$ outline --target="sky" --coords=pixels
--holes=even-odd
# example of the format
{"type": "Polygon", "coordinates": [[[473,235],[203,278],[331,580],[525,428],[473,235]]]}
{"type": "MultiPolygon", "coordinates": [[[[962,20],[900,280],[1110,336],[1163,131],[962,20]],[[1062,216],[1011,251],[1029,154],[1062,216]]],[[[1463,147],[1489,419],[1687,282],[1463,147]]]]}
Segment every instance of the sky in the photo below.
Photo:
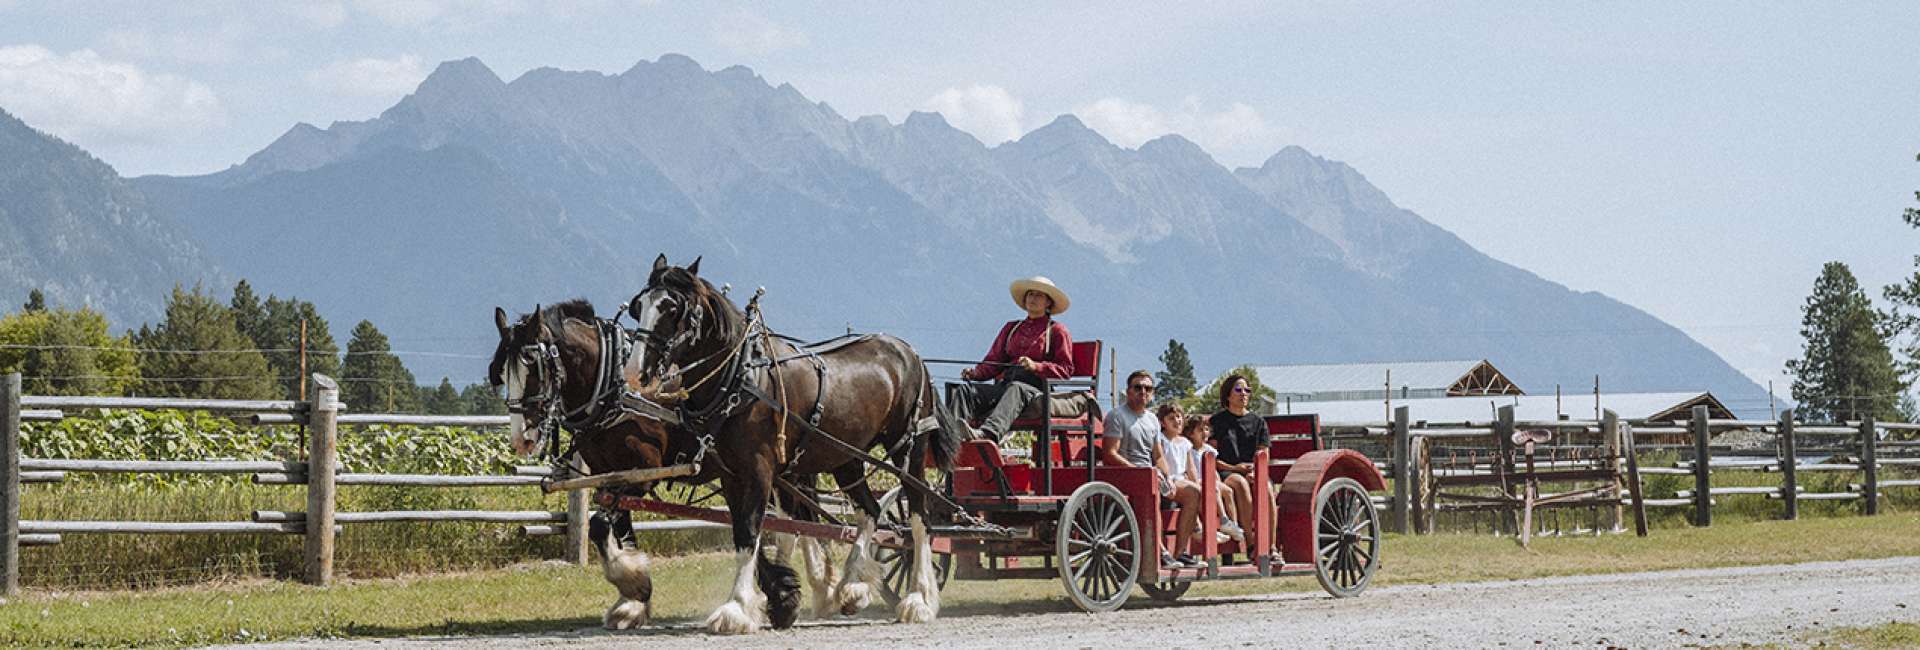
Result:
{"type": "MultiPolygon", "coordinates": [[[[1511,4],[1507,3],[749,3],[606,0],[429,0],[158,3],[0,0],[0,108],[87,149],[126,175],[208,173],[240,162],[297,123],[370,119],[405,95],[441,61],[475,56],[508,80],[537,67],[618,72],[668,53],[687,54],[711,70],[741,64],[852,117],[879,113],[898,123],[912,110],[936,111],[989,144],[1003,143],[1069,112],[1123,147],[1175,132],[1198,142],[1227,167],[1254,166],[1288,144],[1352,165],[1402,205],[1497,258],[1577,290],[1602,292],[1676,325],[1758,382],[1788,393],[1782,366],[1800,353],[1800,308],[1824,262],[1847,262],[1871,294],[1913,272],[1920,234],[1899,221],[1902,208],[1920,206],[1920,58],[1909,45],[1920,31],[1920,6],[1894,3],[1511,4]]],[[[1552,314],[1512,314],[1512,320],[1555,329],[1609,325],[1558,323],[1552,314]]]]}

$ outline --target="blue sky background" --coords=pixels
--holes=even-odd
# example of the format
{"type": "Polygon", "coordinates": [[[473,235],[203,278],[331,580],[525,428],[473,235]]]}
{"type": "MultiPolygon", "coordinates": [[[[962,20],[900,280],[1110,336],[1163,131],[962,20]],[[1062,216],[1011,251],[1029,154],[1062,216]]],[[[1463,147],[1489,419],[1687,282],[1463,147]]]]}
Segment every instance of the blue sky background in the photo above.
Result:
{"type": "MultiPolygon", "coordinates": [[[[127,175],[205,173],[239,162],[295,124],[367,119],[401,98],[440,61],[476,55],[507,80],[538,66],[617,72],[667,53],[686,53],[710,69],[743,64],[851,117],[935,109],[990,144],[1013,138],[1070,111],[1124,147],[1174,131],[1197,141],[1228,167],[1255,165],[1288,143],[1352,164],[1401,204],[1494,256],[1576,289],[1604,292],[1676,324],[1757,380],[1787,390],[1779,369],[1799,348],[1799,308],[1823,262],[1846,261],[1873,291],[1910,273],[1920,236],[1898,220],[1920,186],[1920,54],[1920,10],[1909,4],[1791,5],[1701,3],[1685,6],[1305,3],[977,4],[863,3],[743,4],[583,0],[574,2],[478,1],[105,3],[0,1],[0,108],[88,149],[127,175]]],[[[1564,324],[1546,315],[1515,314],[1514,321],[1561,329],[1608,324],[1564,324]]]]}

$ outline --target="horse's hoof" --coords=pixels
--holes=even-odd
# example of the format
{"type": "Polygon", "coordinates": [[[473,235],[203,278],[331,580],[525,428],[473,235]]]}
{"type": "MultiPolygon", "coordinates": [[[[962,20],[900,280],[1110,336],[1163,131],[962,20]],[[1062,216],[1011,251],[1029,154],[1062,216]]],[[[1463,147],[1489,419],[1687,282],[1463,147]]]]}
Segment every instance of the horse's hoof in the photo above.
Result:
{"type": "Polygon", "coordinates": [[[926,623],[931,622],[937,617],[937,607],[929,603],[923,595],[915,593],[903,598],[898,609],[898,621],[902,623],[926,623]]]}
{"type": "Polygon", "coordinates": [[[724,635],[736,635],[751,634],[758,631],[760,624],[739,602],[729,601],[718,608],[706,619],[705,626],[710,633],[724,635]]]}
{"type": "Polygon", "coordinates": [[[841,585],[837,599],[841,614],[847,616],[853,616],[871,604],[871,586],[865,583],[857,582],[841,585]]]}
{"type": "Polygon", "coordinates": [[[649,622],[649,607],[647,603],[633,599],[622,598],[613,605],[603,616],[603,628],[610,630],[627,630],[646,626],[649,622]]]}

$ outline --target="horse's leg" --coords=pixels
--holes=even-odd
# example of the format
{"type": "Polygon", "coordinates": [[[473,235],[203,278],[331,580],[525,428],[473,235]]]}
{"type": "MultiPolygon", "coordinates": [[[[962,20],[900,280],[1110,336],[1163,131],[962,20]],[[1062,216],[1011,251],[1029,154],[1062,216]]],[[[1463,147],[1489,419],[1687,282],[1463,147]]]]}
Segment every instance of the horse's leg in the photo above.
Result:
{"type": "Polygon", "coordinates": [[[602,510],[593,514],[589,528],[589,538],[600,551],[604,578],[615,587],[621,596],[603,615],[603,625],[606,629],[621,630],[644,626],[649,622],[652,587],[649,572],[649,558],[639,550],[626,548],[625,541],[632,538],[630,513],[623,510],[608,511],[602,510]]]}
{"type": "Polygon", "coordinates": [[[763,606],[764,598],[757,587],[758,580],[757,569],[766,562],[760,551],[761,521],[765,514],[768,495],[767,479],[750,474],[722,477],[723,489],[728,501],[733,533],[733,544],[736,575],[728,600],[710,614],[704,625],[714,634],[746,634],[756,632],[764,623],[763,606]]]}
{"type": "MultiPolygon", "coordinates": [[[[897,620],[904,623],[924,623],[933,621],[937,617],[940,606],[940,597],[938,579],[933,567],[930,539],[925,523],[926,495],[916,490],[903,488],[902,498],[907,500],[914,553],[907,593],[903,594],[897,612],[897,620]]],[[[925,438],[921,438],[913,444],[907,460],[909,474],[916,477],[925,477],[925,438]]]]}
{"type": "Polygon", "coordinates": [[[849,553],[839,586],[834,591],[835,599],[841,614],[851,616],[868,606],[872,597],[872,583],[879,578],[878,566],[870,558],[872,540],[880,511],[879,505],[865,481],[865,467],[863,463],[852,463],[832,471],[836,482],[859,509],[854,514],[858,528],[858,535],[849,553]]]}
{"type": "MultiPolygon", "coordinates": [[[[812,596],[814,616],[820,619],[831,618],[835,612],[832,594],[834,586],[834,571],[824,541],[811,537],[777,533],[773,534],[778,552],[776,556],[778,562],[789,565],[792,552],[797,545],[801,555],[812,596]]],[[[818,513],[790,498],[786,491],[780,491],[777,500],[789,516],[797,520],[812,522],[819,522],[818,513]]],[[[818,502],[818,493],[814,488],[816,476],[795,477],[793,486],[818,502]]]]}

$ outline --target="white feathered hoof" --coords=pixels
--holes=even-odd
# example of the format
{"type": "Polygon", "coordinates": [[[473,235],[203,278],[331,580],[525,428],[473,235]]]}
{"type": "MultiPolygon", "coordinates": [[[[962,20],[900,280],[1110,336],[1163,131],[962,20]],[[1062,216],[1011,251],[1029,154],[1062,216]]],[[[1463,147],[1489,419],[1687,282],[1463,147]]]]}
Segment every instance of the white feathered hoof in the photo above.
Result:
{"type": "Polygon", "coordinates": [[[814,615],[816,619],[831,619],[836,613],[836,604],[830,594],[830,589],[817,587],[811,590],[814,615]]]}
{"type": "Polygon", "coordinates": [[[899,603],[897,620],[902,623],[926,623],[931,622],[936,618],[938,610],[937,605],[929,603],[923,595],[918,593],[910,593],[899,603]]]}
{"type": "Polygon", "coordinates": [[[743,635],[756,633],[761,626],[758,620],[738,602],[730,600],[719,607],[706,619],[705,626],[709,633],[723,635],[743,635]]]}
{"type": "Polygon", "coordinates": [[[648,604],[644,602],[621,597],[603,616],[603,628],[610,630],[627,630],[646,626],[649,622],[650,613],[648,604]]]}
{"type": "Polygon", "coordinates": [[[872,594],[872,586],[864,582],[850,581],[839,587],[836,599],[841,615],[852,616],[857,614],[871,604],[872,594]]]}

